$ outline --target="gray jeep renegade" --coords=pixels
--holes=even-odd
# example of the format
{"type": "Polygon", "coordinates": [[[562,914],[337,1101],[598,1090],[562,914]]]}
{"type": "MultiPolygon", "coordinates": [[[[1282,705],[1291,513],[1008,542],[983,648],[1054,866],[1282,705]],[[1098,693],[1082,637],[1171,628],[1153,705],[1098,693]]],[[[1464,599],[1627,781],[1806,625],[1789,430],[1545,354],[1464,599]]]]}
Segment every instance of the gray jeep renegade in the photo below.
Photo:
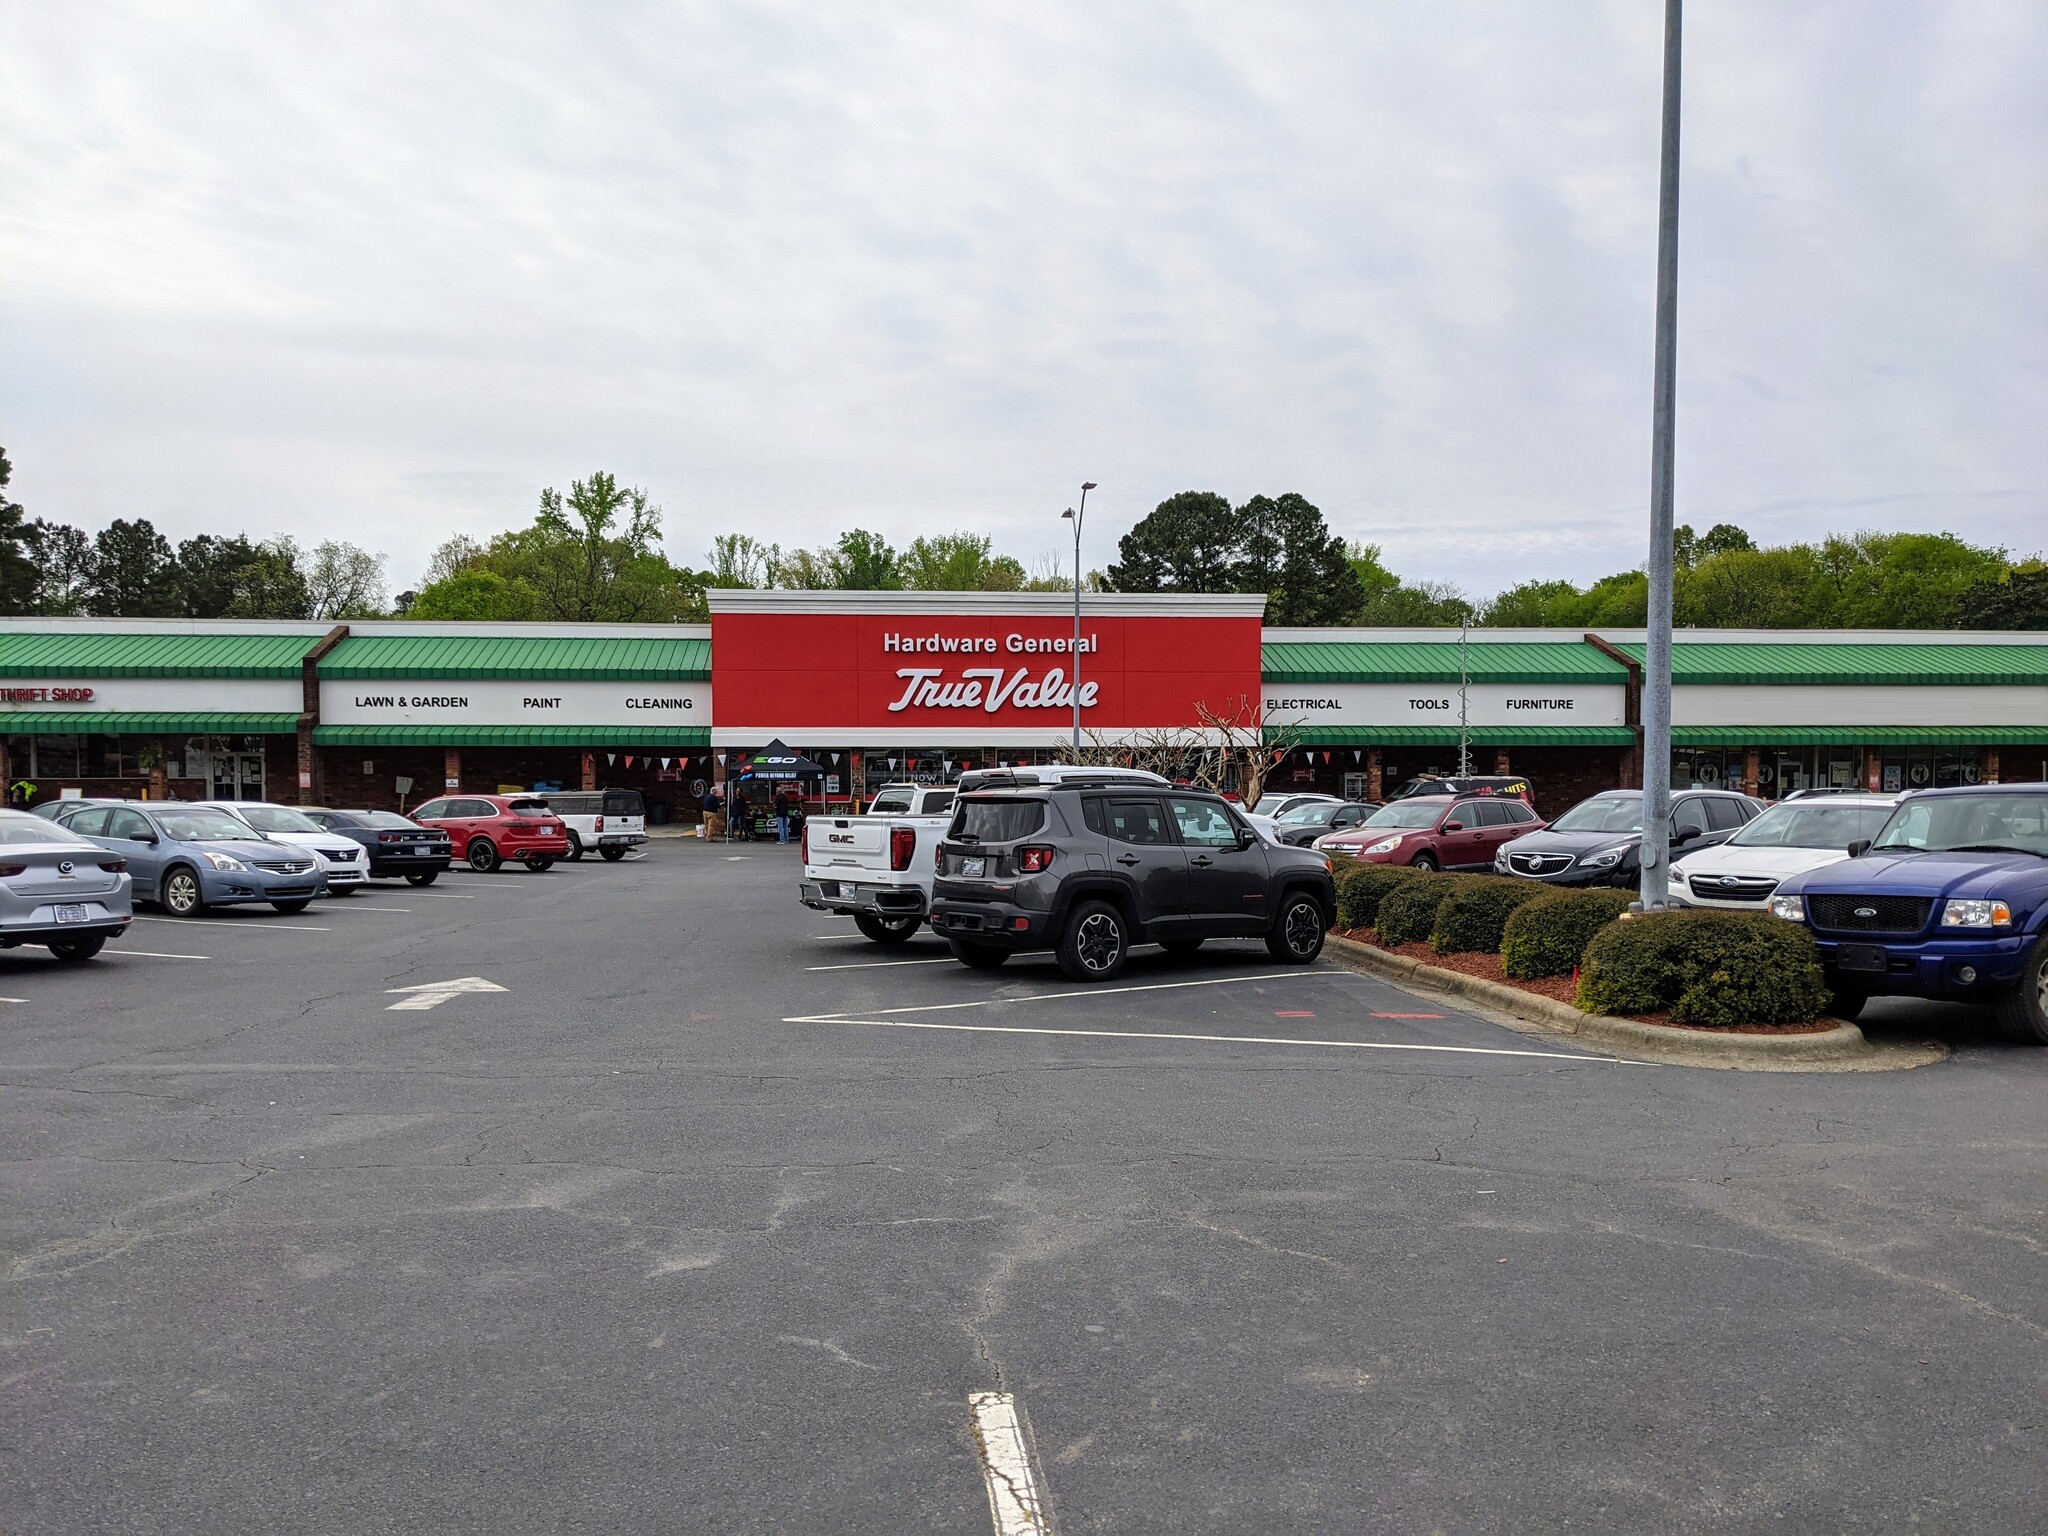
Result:
{"type": "Polygon", "coordinates": [[[938,847],[930,922],[963,964],[994,968],[1014,953],[1053,950],[1069,979],[1103,982],[1119,973],[1133,944],[1155,941],[1171,953],[1190,953],[1211,937],[1263,938],[1276,960],[1305,965],[1318,956],[1336,908],[1330,860],[1314,850],[1280,846],[1261,838],[1234,806],[1217,795],[1131,774],[1088,775],[1070,768],[1044,783],[1029,771],[980,774],[956,803],[954,818],[938,847]]]}

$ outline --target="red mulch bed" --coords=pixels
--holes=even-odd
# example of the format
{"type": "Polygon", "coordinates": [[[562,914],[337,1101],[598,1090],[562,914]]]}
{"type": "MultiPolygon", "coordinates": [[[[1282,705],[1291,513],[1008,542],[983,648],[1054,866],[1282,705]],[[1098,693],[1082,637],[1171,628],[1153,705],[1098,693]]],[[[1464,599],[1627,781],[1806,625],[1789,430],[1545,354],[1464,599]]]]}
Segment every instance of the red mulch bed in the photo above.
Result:
{"type": "MultiPolygon", "coordinates": [[[[1500,954],[1483,952],[1438,954],[1428,943],[1417,941],[1397,946],[1381,945],[1372,929],[1340,930],[1340,936],[1430,966],[1491,981],[1576,1007],[1577,984],[1574,977],[1516,978],[1505,974],[1500,954]]],[[[1821,1020],[1805,1024],[1756,1024],[1719,1028],[1674,1023],[1666,1013],[1627,1015],[1632,1021],[1706,1033],[1789,1035],[1826,1032],[1836,1027],[1834,1020],[1821,1020]]]]}

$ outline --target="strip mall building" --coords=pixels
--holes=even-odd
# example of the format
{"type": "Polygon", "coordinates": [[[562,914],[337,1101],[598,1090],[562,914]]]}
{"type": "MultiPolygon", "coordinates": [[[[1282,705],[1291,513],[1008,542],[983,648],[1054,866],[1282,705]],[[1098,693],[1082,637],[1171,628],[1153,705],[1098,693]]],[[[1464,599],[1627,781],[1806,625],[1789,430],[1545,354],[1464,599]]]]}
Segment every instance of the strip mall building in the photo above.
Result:
{"type": "MultiPolygon", "coordinates": [[[[1641,632],[1456,631],[1264,629],[1258,596],[1086,596],[1077,659],[1070,598],[1049,594],[718,591],[708,626],[0,619],[0,748],[14,805],[63,794],[168,795],[397,807],[450,788],[632,786],[669,818],[691,820],[704,786],[738,775],[774,741],[823,764],[830,799],[857,797],[890,780],[947,780],[966,767],[1048,759],[1071,730],[1076,659],[1085,729],[1103,738],[1199,725],[1204,715],[1255,711],[1287,751],[1277,783],[1375,799],[1415,774],[1456,770],[1462,721],[1475,771],[1526,774],[1551,812],[1597,789],[1640,782],[1641,632]]],[[[1743,785],[1768,797],[1815,785],[1884,788],[2048,778],[2048,635],[1930,632],[1685,631],[1675,645],[1674,783],[1743,785]]]]}

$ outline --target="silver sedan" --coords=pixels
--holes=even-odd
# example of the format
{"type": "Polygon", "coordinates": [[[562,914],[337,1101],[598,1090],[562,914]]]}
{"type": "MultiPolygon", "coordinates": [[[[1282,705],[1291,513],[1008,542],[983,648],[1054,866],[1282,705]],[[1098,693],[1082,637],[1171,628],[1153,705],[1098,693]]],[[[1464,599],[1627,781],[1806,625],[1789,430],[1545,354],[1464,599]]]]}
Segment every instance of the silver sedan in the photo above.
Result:
{"type": "Polygon", "coordinates": [[[107,940],[126,932],[132,920],[131,879],[125,859],[50,821],[12,810],[0,810],[0,949],[29,944],[44,945],[61,961],[75,963],[93,959],[107,940]]]}

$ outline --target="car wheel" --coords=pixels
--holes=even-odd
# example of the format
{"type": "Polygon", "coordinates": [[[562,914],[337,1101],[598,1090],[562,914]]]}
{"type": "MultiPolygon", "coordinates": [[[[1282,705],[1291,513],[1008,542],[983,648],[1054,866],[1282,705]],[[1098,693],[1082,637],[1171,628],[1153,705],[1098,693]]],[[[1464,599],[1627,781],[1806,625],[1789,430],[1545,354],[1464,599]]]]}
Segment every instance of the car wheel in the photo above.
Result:
{"type": "Polygon", "coordinates": [[[871,913],[856,913],[855,918],[856,926],[863,935],[875,943],[887,946],[896,946],[908,941],[917,931],[921,920],[914,917],[887,919],[871,913]]]}
{"type": "Polygon", "coordinates": [[[957,961],[977,970],[993,970],[1003,965],[1009,957],[1009,952],[992,946],[977,944],[958,939],[948,938],[947,943],[957,961]]]}
{"type": "Polygon", "coordinates": [[[1069,979],[1080,981],[1105,981],[1120,973],[1128,954],[1129,938],[1123,913],[1108,903],[1093,900],[1080,902],[1071,913],[1056,952],[1060,968],[1069,979]]]}
{"type": "Polygon", "coordinates": [[[1307,892],[1295,891],[1284,898],[1278,916],[1266,939],[1269,954],[1283,963],[1306,964],[1315,960],[1323,948],[1327,925],[1325,914],[1320,902],[1307,892]]]}
{"type": "Polygon", "coordinates": [[[1418,854],[1412,862],[1412,867],[1418,870],[1428,872],[1437,872],[1440,868],[1440,863],[1434,854],[1425,851],[1418,854]]]}
{"type": "Polygon", "coordinates": [[[438,870],[429,872],[408,874],[405,878],[408,884],[417,887],[431,886],[438,878],[438,870]]]}
{"type": "Polygon", "coordinates": [[[498,869],[502,861],[495,845],[489,838],[479,837],[469,841],[466,853],[467,862],[474,872],[489,873],[498,869]]]}
{"type": "Polygon", "coordinates": [[[186,866],[174,866],[164,875],[160,888],[161,903],[168,912],[177,917],[195,916],[203,912],[205,904],[199,878],[195,871],[186,866]]]}
{"type": "Polygon", "coordinates": [[[612,845],[599,848],[600,855],[606,862],[616,862],[624,858],[628,850],[625,846],[612,845]]]}
{"type": "Polygon", "coordinates": [[[48,946],[52,954],[58,961],[69,964],[88,962],[99,954],[105,943],[105,936],[95,935],[73,939],[52,941],[48,946]]]}
{"type": "Polygon", "coordinates": [[[310,904],[310,900],[304,899],[277,901],[272,902],[274,909],[281,914],[294,915],[305,911],[310,904]]]}
{"type": "Polygon", "coordinates": [[[2017,1043],[2048,1046],[2048,935],[2036,941],[2027,958],[2018,986],[1998,999],[1994,1007],[1994,1015],[2005,1034],[2017,1043]]]}
{"type": "Polygon", "coordinates": [[[540,855],[526,858],[522,861],[529,870],[536,872],[544,872],[553,866],[555,859],[551,856],[540,855]]]}
{"type": "Polygon", "coordinates": [[[1199,937],[1170,939],[1161,941],[1161,948],[1170,955],[1181,957],[1193,954],[1202,946],[1204,939],[1199,937]]]}
{"type": "Polygon", "coordinates": [[[1828,1012],[1831,1017],[1852,1023],[1861,1015],[1869,1000],[1869,995],[1848,990],[1836,989],[1832,994],[1828,1012]]]}
{"type": "Polygon", "coordinates": [[[581,861],[584,856],[585,850],[579,834],[572,828],[567,835],[569,847],[566,857],[572,862],[581,861]]]}

